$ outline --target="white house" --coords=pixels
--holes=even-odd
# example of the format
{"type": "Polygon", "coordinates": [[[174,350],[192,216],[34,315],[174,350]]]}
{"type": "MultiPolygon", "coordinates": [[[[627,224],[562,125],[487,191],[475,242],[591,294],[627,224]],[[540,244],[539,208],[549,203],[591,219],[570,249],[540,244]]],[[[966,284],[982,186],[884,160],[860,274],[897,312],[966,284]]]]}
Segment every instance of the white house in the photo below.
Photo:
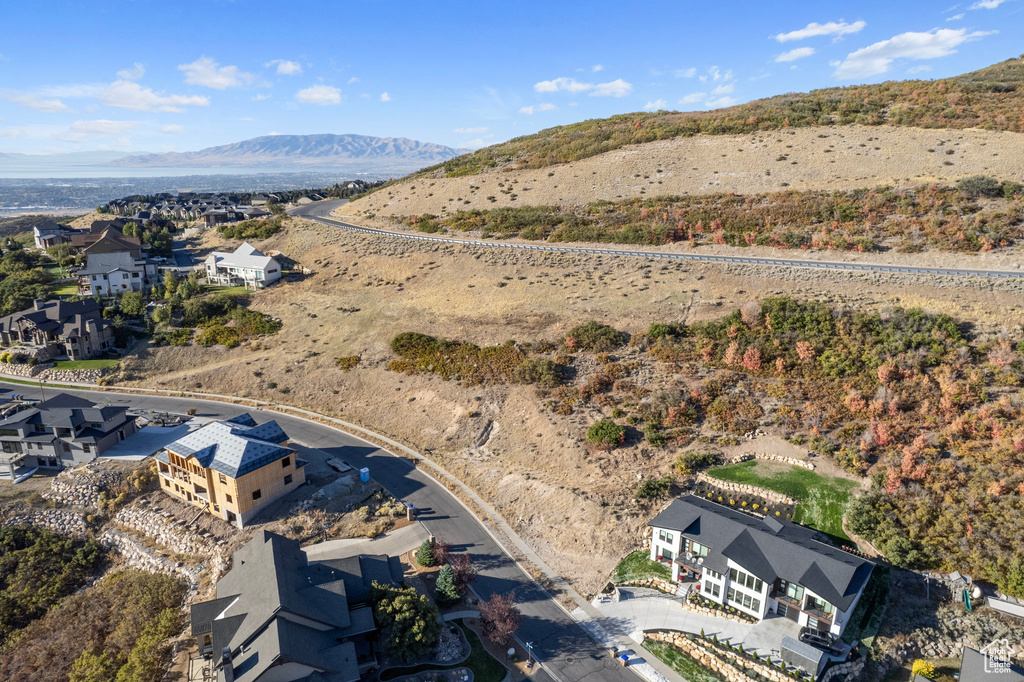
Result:
{"type": "Polygon", "coordinates": [[[159,270],[157,261],[147,258],[135,258],[128,252],[118,252],[114,253],[88,254],[86,266],[78,272],[80,291],[93,295],[113,295],[129,291],[138,291],[147,290],[159,281],[159,270]]]}
{"type": "Polygon", "coordinates": [[[874,567],[870,561],[830,545],[812,529],[770,517],[762,519],[692,495],[687,495],[674,501],[648,524],[652,528],[651,559],[671,564],[672,581],[695,581],[702,596],[718,603],[731,606],[760,620],[774,613],[793,620],[801,625],[838,636],[846,626],[874,567]]]}
{"type": "Polygon", "coordinates": [[[281,278],[281,265],[275,258],[266,256],[247,242],[245,242],[232,253],[220,252],[212,252],[205,261],[206,277],[209,283],[225,286],[236,286],[241,285],[255,290],[272,284],[281,278]]]}

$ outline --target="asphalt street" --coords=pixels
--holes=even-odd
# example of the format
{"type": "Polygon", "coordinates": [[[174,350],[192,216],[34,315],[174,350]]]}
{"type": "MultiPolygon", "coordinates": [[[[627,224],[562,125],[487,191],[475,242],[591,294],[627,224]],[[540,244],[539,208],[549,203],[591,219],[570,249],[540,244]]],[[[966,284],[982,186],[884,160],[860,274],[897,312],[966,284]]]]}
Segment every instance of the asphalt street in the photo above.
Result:
{"type": "MultiPolygon", "coordinates": [[[[416,505],[420,519],[430,532],[451,542],[453,552],[468,551],[480,574],[474,589],[484,598],[513,590],[523,617],[519,637],[524,641],[533,641],[535,655],[546,665],[533,676],[539,682],[550,682],[545,670],[558,682],[635,682],[638,678],[631,672],[615,663],[604,649],[591,640],[568,614],[551,600],[539,586],[525,575],[497,542],[489,535],[476,517],[465,509],[444,487],[419,470],[408,460],[398,457],[354,436],[322,424],[267,410],[263,411],[214,401],[68,389],[67,392],[95,400],[128,405],[135,409],[184,413],[188,408],[197,407],[199,417],[224,419],[249,411],[259,423],[274,418],[292,439],[304,445],[319,449],[357,468],[368,467],[372,477],[398,499],[416,505]]],[[[0,389],[30,398],[40,398],[40,388],[0,381],[0,389]]],[[[46,395],[52,397],[58,389],[46,388],[46,395]]]]}
{"type": "Polygon", "coordinates": [[[458,244],[468,244],[490,248],[571,253],[578,253],[702,262],[730,263],[779,267],[853,271],[864,271],[915,274],[926,274],[962,277],[969,276],[1011,279],[1024,279],[1024,271],[987,270],[896,265],[870,263],[735,256],[721,256],[706,254],[661,252],[624,249],[598,249],[551,245],[546,243],[538,244],[508,243],[492,241],[460,239],[372,229],[349,224],[329,217],[332,211],[348,200],[326,200],[297,207],[287,211],[291,215],[317,221],[323,224],[362,233],[422,241],[458,244]]]}

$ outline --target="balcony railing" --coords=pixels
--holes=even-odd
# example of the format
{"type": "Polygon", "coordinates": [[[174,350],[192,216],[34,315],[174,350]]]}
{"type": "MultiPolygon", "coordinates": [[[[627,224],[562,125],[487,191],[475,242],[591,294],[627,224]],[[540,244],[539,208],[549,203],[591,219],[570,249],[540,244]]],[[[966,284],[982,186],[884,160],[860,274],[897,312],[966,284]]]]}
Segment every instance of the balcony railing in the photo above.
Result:
{"type": "Polygon", "coordinates": [[[802,601],[789,596],[784,592],[772,591],[769,595],[769,597],[787,605],[800,610],[804,610],[802,605],[802,601]]]}

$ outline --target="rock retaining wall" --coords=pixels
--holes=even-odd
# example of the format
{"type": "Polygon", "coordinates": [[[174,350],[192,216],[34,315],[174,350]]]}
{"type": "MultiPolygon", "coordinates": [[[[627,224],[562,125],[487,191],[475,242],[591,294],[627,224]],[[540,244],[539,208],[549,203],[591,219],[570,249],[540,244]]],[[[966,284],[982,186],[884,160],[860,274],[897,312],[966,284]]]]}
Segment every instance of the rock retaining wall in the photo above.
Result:
{"type": "Polygon", "coordinates": [[[733,662],[726,661],[727,653],[716,649],[710,642],[705,642],[699,638],[692,640],[683,633],[670,631],[649,631],[644,633],[646,638],[668,644],[684,652],[697,661],[701,667],[729,682],[748,682],[756,674],[772,682],[792,682],[793,678],[786,672],[765,662],[756,662],[737,655],[731,658],[733,662]]]}
{"type": "Polygon", "coordinates": [[[703,472],[699,472],[696,477],[698,481],[725,491],[729,491],[749,495],[753,495],[774,503],[790,505],[796,505],[797,501],[785,495],[755,486],[730,482],[712,478],[703,472]]]}
{"type": "Polygon", "coordinates": [[[59,382],[84,383],[96,383],[107,371],[103,369],[90,369],[68,370],[45,369],[38,374],[38,378],[46,381],[59,382]]]}
{"type": "Polygon", "coordinates": [[[754,622],[751,617],[745,617],[725,611],[724,608],[714,608],[695,603],[688,598],[681,603],[682,608],[697,613],[704,615],[733,621],[749,625],[754,622]]]}
{"type": "Polygon", "coordinates": [[[53,509],[43,509],[30,511],[14,515],[4,521],[3,526],[38,526],[45,527],[55,532],[81,539],[85,537],[87,530],[86,520],[78,514],[67,510],[53,509]]]}
{"type": "Polygon", "coordinates": [[[51,481],[50,489],[42,492],[42,497],[71,506],[89,508],[96,508],[99,496],[102,489],[100,481],[88,480],[83,480],[73,473],[74,470],[68,469],[54,477],[51,481]]]}
{"type": "Polygon", "coordinates": [[[785,463],[810,470],[815,470],[815,464],[805,460],[768,453],[744,453],[730,458],[729,461],[733,463],[754,460],[772,461],[785,463]]]}
{"type": "Polygon", "coordinates": [[[41,373],[48,368],[52,367],[52,363],[46,363],[34,365],[35,366],[24,363],[12,363],[0,362],[0,373],[27,378],[32,378],[41,373]]]}
{"type": "Polygon", "coordinates": [[[98,539],[105,548],[115,550],[123,557],[128,567],[152,572],[178,575],[186,579],[193,585],[197,584],[201,571],[199,567],[193,567],[159,556],[152,550],[139,543],[126,534],[113,529],[108,529],[101,534],[98,539]]]}
{"type": "Polygon", "coordinates": [[[209,539],[186,527],[184,523],[170,516],[166,516],[152,509],[133,505],[116,512],[115,521],[124,527],[145,536],[179,554],[208,556],[215,553],[216,545],[209,539]]]}
{"type": "Polygon", "coordinates": [[[652,579],[628,581],[620,584],[619,586],[624,586],[643,587],[657,590],[669,594],[677,594],[681,587],[681,584],[655,578],[652,579]]]}

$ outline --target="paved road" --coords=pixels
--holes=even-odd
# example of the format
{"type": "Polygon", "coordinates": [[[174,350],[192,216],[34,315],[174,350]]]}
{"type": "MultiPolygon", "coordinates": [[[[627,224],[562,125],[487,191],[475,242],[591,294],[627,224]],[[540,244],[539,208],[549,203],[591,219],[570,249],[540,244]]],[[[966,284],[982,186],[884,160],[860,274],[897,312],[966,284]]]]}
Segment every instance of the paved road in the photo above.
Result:
{"type": "Polygon", "coordinates": [[[173,260],[179,271],[183,275],[188,273],[193,267],[195,263],[193,257],[189,251],[185,242],[180,240],[174,240],[172,251],[173,260]]]}
{"type": "MultiPolygon", "coordinates": [[[[466,510],[447,490],[412,464],[354,436],[318,423],[270,411],[262,412],[221,402],[105,392],[100,394],[88,391],[70,390],[66,392],[101,401],[130,405],[136,409],[182,413],[191,407],[197,408],[199,417],[225,419],[250,410],[259,422],[274,417],[292,439],[341,459],[356,468],[369,467],[372,477],[398,499],[415,505],[420,511],[419,518],[431,533],[444,537],[453,543],[452,551],[469,551],[480,577],[474,587],[484,598],[514,590],[523,615],[520,637],[535,644],[535,652],[556,682],[638,682],[634,674],[615,664],[605,651],[586,635],[576,622],[527,577],[486,531],[477,518],[466,510]]],[[[20,384],[8,384],[0,380],[0,389],[32,398],[39,398],[39,388],[20,384]]],[[[553,682],[542,669],[532,678],[538,682],[553,682]]],[[[45,389],[51,397],[57,389],[45,389]]]]}
{"type": "Polygon", "coordinates": [[[677,253],[619,249],[600,249],[559,246],[546,244],[540,245],[450,238],[372,229],[349,224],[329,217],[332,211],[348,200],[326,200],[297,207],[288,211],[290,215],[310,219],[327,225],[364,233],[423,241],[459,244],[470,244],[484,247],[567,253],[579,253],[664,259],[682,261],[729,263],[781,267],[852,271],[865,271],[952,276],[958,277],[973,276],[996,278],[1024,279],[1024,271],[983,270],[960,268],[943,268],[869,263],[734,256],[719,256],[707,254],[677,253]]]}

